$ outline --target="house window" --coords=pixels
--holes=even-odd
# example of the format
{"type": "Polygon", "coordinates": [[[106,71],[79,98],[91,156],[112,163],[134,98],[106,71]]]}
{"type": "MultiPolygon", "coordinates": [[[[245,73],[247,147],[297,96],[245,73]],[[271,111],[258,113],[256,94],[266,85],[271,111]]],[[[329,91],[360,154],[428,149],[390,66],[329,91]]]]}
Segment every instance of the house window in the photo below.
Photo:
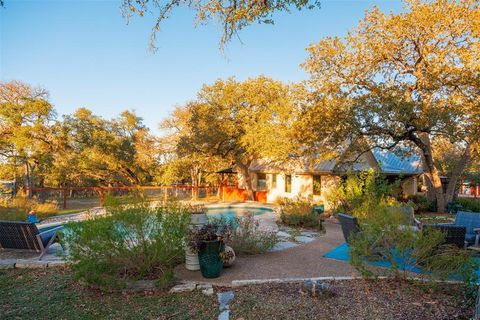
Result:
{"type": "Polygon", "coordinates": [[[287,193],[291,193],[291,189],[292,177],[291,175],[285,175],[285,192],[287,193]]]}
{"type": "Polygon", "coordinates": [[[262,190],[267,188],[267,184],[266,175],[265,173],[257,173],[257,189],[258,189],[262,190]]]}
{"type": "Polygon", "coordinates": [[[321,187],[322,189],[321,180],[321,176],[319,175],[313,175],[313,195],[321,195],[321,187]]]}
{"type": "Polygon", "coordinates": [[[277,174],[272,174],[272,189],[275,189],[277,186],[277,174]]]}

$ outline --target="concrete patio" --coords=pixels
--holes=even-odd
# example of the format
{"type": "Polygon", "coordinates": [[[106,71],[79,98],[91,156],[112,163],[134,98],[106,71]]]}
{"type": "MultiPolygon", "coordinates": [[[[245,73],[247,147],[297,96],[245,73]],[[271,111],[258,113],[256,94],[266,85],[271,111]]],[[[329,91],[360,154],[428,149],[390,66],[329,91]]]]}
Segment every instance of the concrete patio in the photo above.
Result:
{"type": "Polygon", "coordinates": [[[231,285],[232,281],[239,280],[265,279],[284,278],[300,278],[358,276],[358,273],[346,262],[323,258],[323,254],[333,249],[344,242],[340,226],[336,221],[332,220],[325,221],[326,233],[321,235],[311,242],[303,244],[293,248],[251,256],[238,256],[233,266],[229,268],[225,268],[219,278],[213,279],[207,279],[202,277],[200,271],[188,271],[183,264],[176,267],[175,272],[176,277],[181,281],[206,282],[212,283],[218,285],[231,285]]]}

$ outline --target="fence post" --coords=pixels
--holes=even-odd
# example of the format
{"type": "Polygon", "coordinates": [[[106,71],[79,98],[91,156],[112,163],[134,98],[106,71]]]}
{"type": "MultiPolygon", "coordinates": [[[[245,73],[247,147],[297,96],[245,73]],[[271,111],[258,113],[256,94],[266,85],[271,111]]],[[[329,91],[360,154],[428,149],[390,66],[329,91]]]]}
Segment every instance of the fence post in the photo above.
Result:
{"type": "Polygon", "coordinates": [[[102,189],[100,189],[100,207],[104,207],[104,199],[105,201],[104,194],[104,190],[102,189]]]}
{"type": "Polygon", "coordinates": [[[63,189],[63,208],[64,210],[67,209],[67,189],[63,189]]]}
{"type": "Polygon", "coordinates": [[[206,196],[206,201],[209,202],[210,200],[210,188],[208,185],[206,192],[207,193],[206,196]]]}
{"type": "Polygon", "coordinates": [[[164,202],[166,203],[168,200],[168,188],[166,187],[164,187],[164,202]]]}

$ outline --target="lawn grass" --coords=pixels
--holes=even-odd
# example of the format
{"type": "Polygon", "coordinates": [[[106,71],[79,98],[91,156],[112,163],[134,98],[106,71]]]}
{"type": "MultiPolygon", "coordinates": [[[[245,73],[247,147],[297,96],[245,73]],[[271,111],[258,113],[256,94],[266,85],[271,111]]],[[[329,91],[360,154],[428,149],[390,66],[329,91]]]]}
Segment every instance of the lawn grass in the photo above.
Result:
{"type": "Polygon", "coordinates": [[[72,274],[68,269],[55,268],[42,270],[0,270],[0,319],[213,319],[218,316],[216,298],[215,296],[205,296],[198,291],[181,294],[171,294],[163,290],[157,290],[138,293],[106,292],[83,287],[74,280],[72,274]]]}

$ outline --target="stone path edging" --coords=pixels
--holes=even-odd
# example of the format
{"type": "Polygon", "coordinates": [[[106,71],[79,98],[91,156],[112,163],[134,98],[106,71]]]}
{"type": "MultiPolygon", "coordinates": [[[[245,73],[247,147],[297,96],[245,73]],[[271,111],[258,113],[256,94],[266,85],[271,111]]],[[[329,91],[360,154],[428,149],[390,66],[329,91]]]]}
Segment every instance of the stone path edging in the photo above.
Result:
{"type": "MultiPolygon", "coordinates": [[[[300,283],[307,281],[344,281],[359,280],[366,279],[359,276],[326,276],[322,277],[293,278],[282,278],[260,279],[256,279],[234,280],[229,283],[200,282],[190,281],[186,281],[181,283],[184,285],[190,286],[201,285],[211,285],[215,287],[220,287],[233,288],[252,285],[273,284],[300,283]]],[[[457,284],[462,283],[462,281],[454,280],[434,280],[435,283],[446,283],[457,284]]],[[[419,277],[406,277],[407,280],[426,282],[429,281],[428,279],[419,277]]],[[[379,276],[375,279],[392,279],[395,277],[387,276],[379,276]]]]}
{"type": "MultiPolygon", "coordinates": [[[[231,287],[238,287],[251,285],[268,284],[300,283],[307,281],[341,281],[358,280],[365,279],[360,276],[349,276],[337,277],[331,276],[333,277],[323,277],[301,278],[285,278],[263,279],[237,280],[233,280],[231,283],[231,287]]],[[[439,283],[450,283],[455,284],[462,283],[462,281],[454,280],[434,280],[434,282],[439,283]]],[[[407,280],[420,281],[426,282],[430,280],[424,278],[418,277],[406,277],[407,280]]],[[[383,276],[379,276],[375,279],[392,279],[395,277],[383,276]]]]}

